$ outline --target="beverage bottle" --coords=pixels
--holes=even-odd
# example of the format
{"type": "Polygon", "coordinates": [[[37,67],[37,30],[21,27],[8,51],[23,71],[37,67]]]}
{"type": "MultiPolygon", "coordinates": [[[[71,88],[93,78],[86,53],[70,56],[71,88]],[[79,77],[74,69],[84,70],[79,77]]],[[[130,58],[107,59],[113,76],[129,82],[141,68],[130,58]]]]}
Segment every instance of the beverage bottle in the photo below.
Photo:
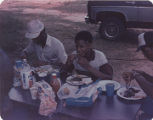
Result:
{"type": "Polygon", "coordinates": [[[33,85],[35,81],[34,77],[32,73],[32,70],[29,64],[28,64],[26,59],[23,59],[23,68],[21,72],[21,77],[22,85],[23,89],[29,89],[29,88],[33,86],[31,85],[33,85]]]}
{"type": "Polygon", "coordinates": [[[15,66],[13,67],[14,71],[13,85],[15,87],[21,86],[21,77],[20,73],[22,69],[22,61],[18,60],[15,62],[15,66]]]}
{"type": "Polygon", "coordinates": [[[58,78],[57,77],[56,73],[52,73],[51,77],[52,75],[52,78],[50,82],[51,88],[52,86],[54,93],[55,91],[55,95],[57,93],[61,85],[60,79],[58,78]]]}
{"type": "Polygon", "coordinates": [[[23,67],[24,71],[28,71],[30,69],[30,65],[28,64],[27,59],[23,59],[23,67]]]}

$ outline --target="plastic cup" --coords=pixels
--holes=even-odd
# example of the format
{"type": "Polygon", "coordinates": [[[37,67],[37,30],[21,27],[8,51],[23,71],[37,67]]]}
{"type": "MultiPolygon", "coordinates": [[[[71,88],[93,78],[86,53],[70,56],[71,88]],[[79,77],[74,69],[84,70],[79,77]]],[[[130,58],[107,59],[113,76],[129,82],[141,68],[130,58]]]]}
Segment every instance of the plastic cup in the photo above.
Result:
{"type": "Polygon", "coordinates": [[[33,100],[36,100],[37,98],[37,88],[35,87],[31,87],[30,90],[31,96],[33,100]]]}
{"type": "Polygon", "coordinates": [[[112,83],[108,83],[107,85],[106,83],[106,92],[107,96],[111,97],[112,96],[114,95],[114,86],[116,86],[112,83]]]}
{"type": "Polygon", "coordinates": [[[22,68],[23,62],[19,60],[18,60],[15,62],[16,66],[17,69],[22,68]]]}

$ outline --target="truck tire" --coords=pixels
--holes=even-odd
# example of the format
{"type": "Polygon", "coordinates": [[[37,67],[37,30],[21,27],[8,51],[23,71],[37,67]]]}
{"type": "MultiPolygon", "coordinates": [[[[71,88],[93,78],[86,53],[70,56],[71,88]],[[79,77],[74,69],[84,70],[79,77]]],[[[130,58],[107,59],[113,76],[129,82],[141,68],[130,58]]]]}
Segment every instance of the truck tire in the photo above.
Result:
{"type": "Polygon", "coordinates": [[[101,24],[99,29],[99,33],[102,38],[109,40],[117,40],[117,38],[122,34],[120,33],[124,32],[125,28],[124,22],[118,18],[107,18],[105,19],[101,22],[101,24]]]}

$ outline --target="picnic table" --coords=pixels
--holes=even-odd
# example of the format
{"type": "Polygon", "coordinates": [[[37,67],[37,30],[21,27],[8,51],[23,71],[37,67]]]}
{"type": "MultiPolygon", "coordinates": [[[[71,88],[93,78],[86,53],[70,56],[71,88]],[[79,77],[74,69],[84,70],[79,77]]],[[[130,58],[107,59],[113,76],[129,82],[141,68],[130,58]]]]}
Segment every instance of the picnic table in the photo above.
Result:
{"type": "Polygon", "coordinates": [[[58,104],[57,112],[68,115],[79,118],[83,119],[94,120],[134,120],[135,118],[135,116],[141,105],[142,100],[136,101],[126,101],[120,98],[119,99],[117,95],[115,95],[112,97],[107,97],[104,92],[104,94],[100,95],[93,105],[90,107],[85,108],[75,107],[67,107],[63,106],[63,101],[59,101],[61,102],[58,104]]]}
{"type": "MultiPolygon", "coordinates": [[[[88,107],[74,107],[65,106],[65,101],[63,100],[59,100],[58,98],[57,103],[58,103],[57,108],[55,113],[62,113],[62,114],[77,118],[89,120],[134,120],[135,118],[135,116],[141,105],[142,101],[143,100],[140,100],[132,101],[119,98],[116,94],[112,97],[107,97],[105,92],[101,92],[103,93],[100,93],[97,99],[92,106],[88,107]]],[[[27,90],[22,89],[21,86],[19,87],[12,87],[9,93],[9,96],[11,100],[28,105],[39,108],[40,102],[40,100],[33,100],[29,89],[27,90]]]]}
{"type": "MultiPolygon", "coordinates": [[[[71,116],[77,118],[85,119],[90,120],[134,120],[135,118],[135,116],[141,105],[142,101],[143,100],[135,101],[128,101],[117,97],[119,96],[115,95],[112,97],[107,97],[104,92],[103,94],[99,95],[98,99],[95,102],[91,107],[65,107],[64,104],[64,100],[60,101],[59,99],[58,104],[56,111],[56,113],[60,113],[71,116]]],[[[29,90],[24,90],[20,87],[14,87],[10,90],[9,95],[9,96],[11,100],[19,102],[30,105],[34,107],[39,107],[40,101],[38,100],[32,100],[29,90]]]]}

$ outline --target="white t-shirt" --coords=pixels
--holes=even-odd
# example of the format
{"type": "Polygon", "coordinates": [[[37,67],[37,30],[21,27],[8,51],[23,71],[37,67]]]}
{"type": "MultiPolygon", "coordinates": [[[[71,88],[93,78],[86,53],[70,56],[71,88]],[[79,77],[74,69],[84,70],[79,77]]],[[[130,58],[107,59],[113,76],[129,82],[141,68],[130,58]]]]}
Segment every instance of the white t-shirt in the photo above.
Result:
{"type": "Polygon", "coordinates": [[[59,62],[65,64],[67,59],[67,55],[64,48],[63,44],[57,39],[56,38],[49,35],[47,35],[47,38],[45,47],[43,48],[39,45],[35,44],[32,40],[29,44],[24,50],[25,51],[28,53],[34,53],[32,52],[36,53],[37,56],[39,60],[47,62],[52,62],[50,63],[59,62]]]}
{"type": "MultiPolygon", "coordinates": [[[[98,50],[95,50],[94,48],[95,56],[94,60],[90,61],[89,63],[90,65],[98,70],[99,70],[99,67],[107,63],[108,63],[108,61],[106,57],[103,52],[102,52],[98,50]]],[[[76,58],[73,62],[74,67],[76,70],[83,71],[88,71],[86,70],[81,66],[77,63],[77,59],[76,58]]],[[[72,53],[74,54],[77,52],[75,51],[72,53]]]]}

